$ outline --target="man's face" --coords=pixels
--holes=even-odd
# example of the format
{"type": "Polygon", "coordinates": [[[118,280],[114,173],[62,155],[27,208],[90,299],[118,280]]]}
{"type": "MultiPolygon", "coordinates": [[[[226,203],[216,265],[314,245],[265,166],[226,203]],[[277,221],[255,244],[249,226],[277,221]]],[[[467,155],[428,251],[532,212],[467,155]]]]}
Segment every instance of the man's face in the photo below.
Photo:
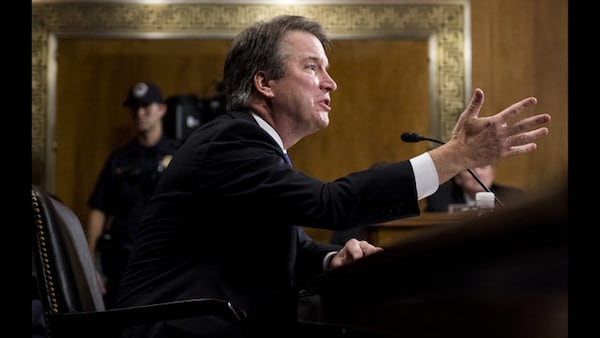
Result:
{"type": "Polygon", "coordinates": [[[285,74],[281,79],[268,81],[274,93],[271,103],[273,111],[277,114],[276,119],[284,118],[289,119],[288,125],[303,136],[313,133],[322,128],[327,127],[329,123],[330,101],[330,92],[336,89],[337,85],[328,73],[328,60],[322,45],[316,37],[306,32],[296,31],[287,32],[280,44],[284,55],[285,74]]]}
{"type": "Polygon", "coordinates": [[[156,103],[152,103],[144,105],[142,104],[129,106],[130,113],[136,129],[136,131],[141,132],[150,130],[157,127],[161,122],[161,120],[166,110],[164,104],[156,103]]]}

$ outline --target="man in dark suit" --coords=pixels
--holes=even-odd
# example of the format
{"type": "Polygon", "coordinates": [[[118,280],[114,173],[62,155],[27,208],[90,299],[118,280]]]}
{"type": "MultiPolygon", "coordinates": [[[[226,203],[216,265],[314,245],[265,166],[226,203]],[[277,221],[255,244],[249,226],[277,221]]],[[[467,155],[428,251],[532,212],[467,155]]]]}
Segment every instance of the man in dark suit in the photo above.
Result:
{"type": "MultiPolygon", "coordinates": [[[[455,204],[467,207],[475,205],[475,193],[486,191],[468,171],[464,170],[459,173],[449,181],[441,185],[435,193],[427,197],[425,211],[430,212],[448,212],[450,205],[455,204]]],[[[495,195],[501,202],[505,206],[516,205],[524,196],[524,191],[514,187],[494,183],[495,175],[495,168],[491,165],[484,166],[471,169],[477,176],[495,195]]]]}
{"type": "MultiPolygon", "coordinates": [[[[259,22],[243,31],[235,38],[225,60],[223,81],[228,112],[199,127],[188,137],[163,174],[138,229],[135,245],[121,287],[121,305],[141,305],[155,302],[205,297],[223,297],[248,313],[248,336],[292,337],[296,331],[297,292],[307,278],[382,250],[364,241],[350,240],[343,246],[317,243],[310,239],[299,225],[325,229],[338,230],[420,214],[418,200],[434,192],[437,187],[465,168],[492,163],[503,157],[529,152],[535,149],[535,140],[549,132],[543,125],[551,119],[547,113],[520,119],[519,112],[537,103],[533,97],[522,100],[493,116],[481,118],[477,116],[483,101],[483,92],[477,88],[467,110],[461,114],[451,140],[444,145],[410,159],[353,173],[331,182],[324,182],[292,168],[286,151],[302,138],[328,126],[331,107],[330,93],[338,87],[327,71],[329,66],[326,51],[330,40],[320,24],[298,16],[281,16],[267,22],[259,22]],[[514,124],[505,124],[510,117],[514,124]]],[[[128,335],[137,337],[234,337],[242,335],[233,326],[217,317],[173,321],[138,327],[128,335]]]]}

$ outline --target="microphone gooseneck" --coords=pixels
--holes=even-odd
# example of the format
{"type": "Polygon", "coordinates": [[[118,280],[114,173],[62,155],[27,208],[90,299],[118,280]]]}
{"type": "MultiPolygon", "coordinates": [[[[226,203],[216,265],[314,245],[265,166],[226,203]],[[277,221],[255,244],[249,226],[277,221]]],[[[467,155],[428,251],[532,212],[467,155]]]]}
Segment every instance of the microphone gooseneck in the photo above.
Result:
{"type": "MultiPolygon", "coordinates": [[[[401,136],[402,141],[409,143],[419,142],[424,140],[437,143],[442,145],[446,143],[436,139],[424,137],[416,133],[412,132],[403,132],[401,136]]],[[[494,193],[493,191],[483,183],[479,177],[470,169],[466,169],[470,174],[478,183],[485,191],[494,193]]],[[[495,199],[499,206],[504,207],[504,205],[496,195],[495,199]]]]}

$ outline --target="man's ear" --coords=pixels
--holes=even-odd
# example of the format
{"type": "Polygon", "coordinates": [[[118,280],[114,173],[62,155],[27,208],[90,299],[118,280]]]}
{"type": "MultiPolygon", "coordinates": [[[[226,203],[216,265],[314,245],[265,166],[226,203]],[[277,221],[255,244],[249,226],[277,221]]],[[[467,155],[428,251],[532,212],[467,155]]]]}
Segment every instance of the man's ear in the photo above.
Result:
{"type": "Polygon", "coordinates": [[[159,108],[160,106],[159,110],[162,118],[165,114],[166,114],[168,106],[164,103],[159,103],[159,108]]]}
{"type": "Polygon", "coordinates": [[[271,88],[268,80],[264,71],[257,71],[253,77],[253,80],[254,86],[257,92],[264,96],[268,98],[272,98],[273,96],[273,92],[271,88]]]}

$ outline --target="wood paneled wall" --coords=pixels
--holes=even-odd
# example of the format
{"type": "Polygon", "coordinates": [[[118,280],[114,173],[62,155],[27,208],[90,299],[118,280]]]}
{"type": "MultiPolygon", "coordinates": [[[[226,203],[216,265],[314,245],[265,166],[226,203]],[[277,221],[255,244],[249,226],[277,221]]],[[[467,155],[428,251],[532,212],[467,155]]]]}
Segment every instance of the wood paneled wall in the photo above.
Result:
{"type": "Polygon", "coordinates": [[[123,104],[128,88],[137,81],[152,81],[158,84],[166,97],[193,93],[200,97],[210,97],[216,94],[216,84],[222,75],[222,61],[230,43],[230,39],[212,39],[209,44],[199,40],[168,39],[164,40],[132,39],[60,39],[57,76],[56,153],[55,175],[56,193],[84,221],[88,215],[87,202],[103,164],[111,150],[131,140],[133,133],[130,116],[123,104]]]}
{"type": "Polygon", "coordinates": [[[538,143],[538,148],[535,152],[506,159],[497,164],[497,181],[531,190],[549,189],[555,185],[565,185],[567,180],[568,166],[568,24],[568,0],[471,0],[472,70],[472,88],[479,87],[485,90],[484,113],[493,113],[526,96],[534,96],[538,98],[538,103],[533,112],[546,112],[551,114],[550,134],[538,143]]]}

